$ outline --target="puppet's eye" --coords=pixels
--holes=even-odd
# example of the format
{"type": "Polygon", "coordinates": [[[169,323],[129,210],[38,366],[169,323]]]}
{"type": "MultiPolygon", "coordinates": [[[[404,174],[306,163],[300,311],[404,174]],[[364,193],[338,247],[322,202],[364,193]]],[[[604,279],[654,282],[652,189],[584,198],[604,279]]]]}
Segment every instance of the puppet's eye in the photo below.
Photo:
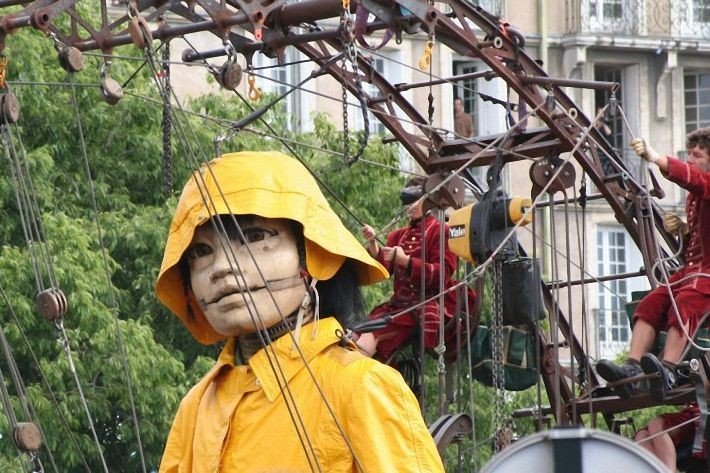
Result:
{"type": "Polygon", "coordinates": [[[244,230],[244,235],[247,243],[253,243],[261,241],[274,236],[279,233],[275,230],[258,227],[253,227],[244,230]]]}
{"type": "Polygon", "coordinates": [[[212,253],[212,248],[208,245],[204,243],[195,243],[188,248],[187,253],[187,258],[193,260],[202,257],[206,256],[212,253]]]}

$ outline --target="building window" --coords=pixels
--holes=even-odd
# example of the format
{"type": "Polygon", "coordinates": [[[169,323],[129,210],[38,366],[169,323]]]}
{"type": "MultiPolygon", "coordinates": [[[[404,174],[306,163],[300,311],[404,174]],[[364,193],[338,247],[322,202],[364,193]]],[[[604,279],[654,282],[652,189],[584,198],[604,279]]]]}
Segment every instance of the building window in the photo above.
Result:
{"type": "MultiPolygon", "coordinates": [[[[257,77],[257,85],[263,93],[273,94],[280,96],[289,91],[297,81],[298,72],[297,66],[291,65],[279,65],[276,58],[270,58],[262,54],[257,54],[254,58],[254,66],[257,77]]],[[[296,102],[300,96],[299,91],[297,90],[282,99],[277,105],[285,115],[289,120],[287,124],[288,129],[294,129],[298,117],[295,116],[296,102]]],[[[285,63],[291,60],[287,53],[285,63]]]]}
{"type": "MultiPolygon", "coordinates": [[[[465,79],[457,82],[454,88],[454,98],[460,98],[463,103],[465,112],[469,114],[473,120],[474,136],[477,135],[478,111],[478,103],[477,79],[465,79]]],[[[454,62],[454,74],[461,75],[475,73],[477,70],[476,64],[469,62],[454,62]]],[[[452,104],[451,110],[454,109],[452,104]]]]}
{"type": "MultiPolygon", "coordinates": [[[[603,122],[607,125],[608,129],[606,133],[602,133],[620,156],[625,144],[623,123],[621,114],[617,113],[612,116],[607,108],[607,112],[603,118],[603,122]]],[[[617,82],[622,85],[622,68],[614,66],[603,66],[597,65],[594,69],[594,77],[595,81],[617,82]]],[[[595,90],[595,117],[600,109],[609,104],[610,94],[609,90],[595,90]]],[[[618,103],[622,104],[622,86],[615,94],[618,103]]]]}
{"type": "MultiPolygon", "coordinates": [[[[598,336],[600,357],[613,357],[627,347],[630,334],[629,322],[625,310],[628,291],[626,279],[608,281],[599,287],[598,298],[598,336]]],[[[619,228],[599,228],[597,232],[597,274],[602,275],[621,274],[627,272],[628,249],[626,232],[619,228]]]]}
{"type": "Polygon", "coordinates": [[[502,15],[502,0],[474,0],[473,4],[476,4],[488,12],[497,15],[502,15]]]}
{"type": "Polygon", "coordinates": [[[590,0],[589,5],[589,13],[591,18],[597,18],[603,21],[610,21],[621,19],[623,16],[623,0],[590,0]]]}
{"type": "Polygon", "coordinates": [[[694,72],[685,73],[684,80],[685,104],[685,128],[687,133],[702,127],[710,126],[710,73],[694,72]]]}
{"type": "Polygon", "coordinates": [[[582,0],[582,21],[589,25],[589,30],[608,34],[624,32],[626,33],[630,32],[633,26],[634,18],[629,13],[629,0],[582,0]]]}
{"type": "MultiPolygon", "coordinates": [[[[462,100],[465,112],[471,116],[473,121],[473,136],[479,135],[479,99],[477,79],[470,78],[458,81],[454,88],[454,99],[459,98],[462,100]]],[[[453,65],[453,70],[456,75],[463,75],[477,72],[478,68],[478,64],[468,61],[456,61],[453,65]]],[[[486,177],[488,166],[478,166],[469,168],[469,173],[483,189],[487,189],[486,181],[486,177]]],[[[453,103],[451,109],[453,115],[453,103]]]]}
{"type": "MultiPolygon", "coordinates": [[[[623,134],[625,129],[621,113],[611,114],[608,106],[606,112],[594,125],[619,158],[624,158],[625,143],[628,141],[623,134]]],[[[623,68],[618,66],[594,65],[594,79],[597,81],[616,82],[622,85],[623,68]]],[[[604,175],[612,175],[620,172],[613,159],[599,146],[597,150],[604,175]]],[[[602,109],[610,103],[610,92],[606,90],[595,90],[595,108],[591,119],[594,120],[602,109]]],[[[622,86],[615,93],[617,103],[622,104],[622,86]]],[[[592,181],[588,178],[589,192],[597,192],[597,188],[592,181]]],[[[627,166],[638,163],[638,159],[632,159],[630,163],[627,159],[626,162],[627,166]]]]}
{"type": "Polygon", "coordinates": [[[707,38],[710,33],[710,1],[706,0],[688,0],[684,1],[671,2],[672,6],[671,18],[673,30],[672,29],[673,36],[692,38],[707,38]]]}
{"type": "Polygon", "coordinates": [[[693,21],[697,23],[706,23],[710,22],[710,1],[706,0],[694,0],[692,3],[693,21]]]}

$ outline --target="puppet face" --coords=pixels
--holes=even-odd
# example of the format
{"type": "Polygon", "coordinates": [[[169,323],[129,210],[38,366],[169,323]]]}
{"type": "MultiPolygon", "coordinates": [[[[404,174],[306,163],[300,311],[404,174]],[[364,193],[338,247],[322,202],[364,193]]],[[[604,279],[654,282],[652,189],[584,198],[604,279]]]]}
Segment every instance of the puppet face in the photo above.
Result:
{"type": "Polygon", "coordinates": [[[296,235],[289,221],[284,219],[270,219],[257,216],[236,216],[244,237],[244,242],[236,231],[228,231],[230,238],[216,231],[210,221],[197,228],[192,242],[186,253],[189,266],[192,291],[211,326],[221,335],[234,337],[271,327],[298,309],[306,293],[300,274],[296,235]],[[269,293],[267,283],[273,297],[269,293]]]}
{"type": "Polygon", "coordinates": [[[705,172],[710,172],[710,155],[708,150],[699,146],[696,146],[688,150],[688,154],[687,158],[689,163],[695,164],[699,169],[705,172]]]}

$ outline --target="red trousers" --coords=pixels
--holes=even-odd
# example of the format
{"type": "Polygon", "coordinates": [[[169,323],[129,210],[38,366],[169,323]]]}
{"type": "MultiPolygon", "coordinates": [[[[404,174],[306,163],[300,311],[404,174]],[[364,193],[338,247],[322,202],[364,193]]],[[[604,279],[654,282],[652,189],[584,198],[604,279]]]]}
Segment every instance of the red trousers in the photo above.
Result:
{"type": "MultiPolygon", "coordinates": [[[[683,283],[679,285],[672,285],[672,291],[680,318],[691,336],[695,334],[701,319],[706,313],[710,312],[710,295],[703,292],[704,288],[690,280],[690,283],[683,283]]],[[[675,327],[682,332],[666,286],[659,286],[641,300],[634,314],[634,324],[637,319],[641,319],[650,324],[657,332],[671,327],[675,327]]],[[[687,273],[681,270],[670,278],[670,283],[677,281],[687,273]]]]}
{"type": "MultiPolygon", "coordinates": [[[[396,350],[410,338],[418,325],[422,311],[422,306],[396,317],[384,328],[374,332],[374,334],[378,340],[377,349],[377,359],[386,362],[396,350]]],[[[439,311],[437,302],[431,302],[424,305],[424,348],[432,348],[439,344],[439,311]]],[[[369,319],[376,319],[388,315],[396,315],[413,304],[397,305],[390,302],[376,307],[370,314],[369,319]]]]}
{"type": "MultiPolygon", "coordinates": [[[[662,414],[660,417],[663,421],[663,426],[664,430],[672,429],[669,434],[676,448],[680,445],[692,443],[694,440],[696,430],[699,425],[699,419],[676,428],[675,427],[699,416],[701,412],[696,404],[692,404],[678,412],[662,414]]],[[[704,458],[706,454],[706,442],[703,441],[703,453],[694,453],[693,456],[697,458],[704,458]]]]}

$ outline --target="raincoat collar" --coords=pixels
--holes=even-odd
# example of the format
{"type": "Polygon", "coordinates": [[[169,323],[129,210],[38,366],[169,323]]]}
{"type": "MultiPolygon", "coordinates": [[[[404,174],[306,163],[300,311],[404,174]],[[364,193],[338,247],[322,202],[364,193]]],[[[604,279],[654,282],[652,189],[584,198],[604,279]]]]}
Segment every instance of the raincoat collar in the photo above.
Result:
{"type": "MultiPolygon", "coordinates": [[[[287,383],[305,368],[304,359],[309,362],[317,355],[333,344],[340,342],[341,338],[337,335],[344,332],[339,322],[333,316],[316,322],[312,322],[303,326],[300,332],[299,345],[303,358],[294,346],[292,338],[288,333],[273,342],[265,349],[261,349],[250,358],[248,364],[257,379],[257,383],[264,391],[267,398],[272,402],[280,395],[284,377],[287,383]],[[277,375],[272,368],[270,360],[275,355],[282,370],[277,375]]],[[[213,372],[215,376],[227,366],[235,367],[235,359],[236,339],[232,338],[226,344],[220,354],[213,372]]]]}

